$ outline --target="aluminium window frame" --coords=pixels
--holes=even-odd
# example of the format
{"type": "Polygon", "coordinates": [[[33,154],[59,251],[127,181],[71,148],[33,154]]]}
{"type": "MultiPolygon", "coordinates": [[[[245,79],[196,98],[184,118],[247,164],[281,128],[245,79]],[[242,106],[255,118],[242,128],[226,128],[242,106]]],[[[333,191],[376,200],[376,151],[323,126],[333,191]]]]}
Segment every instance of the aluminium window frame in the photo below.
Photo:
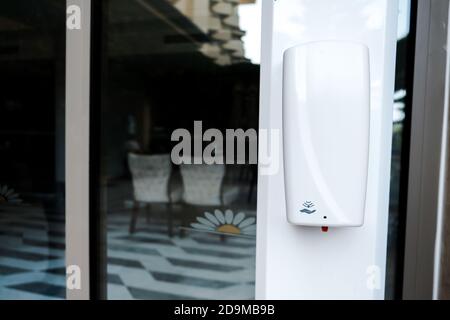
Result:
{"type": "Polygon", "coordinates": [[[440,220],[440,211],[442,207],[442,179],[445,168],[442,164],[442,159],[445,155],[444,135],[446,109],[446,93],[448,89],[447,76],[447,51],[446,46],[448,37],[449,1],[419,0],[418,7],[414,72],[414,82],[411,127],[407,205],[405,251],[403,277],[403,299],[435,299],[438,285],[440,248],[439,230],[440,220]]]}
{"type": "Polygon", "coordinates": [[[90,262],[90,247],[91,241],[90,230],[90,114],[91,74],[90,70],[91,58],[91,0],[66,0],[67,7],[74,5],[80,8],[81,27],[77,29],[66,28],[66,135],[65,139],[66,149],[65,161],[66,165],[66,266],[78,266],[80,273],[80,288],[71,289],[66,286],[66,300],[90,300],[90,283],[91,277],[90,262]]]}

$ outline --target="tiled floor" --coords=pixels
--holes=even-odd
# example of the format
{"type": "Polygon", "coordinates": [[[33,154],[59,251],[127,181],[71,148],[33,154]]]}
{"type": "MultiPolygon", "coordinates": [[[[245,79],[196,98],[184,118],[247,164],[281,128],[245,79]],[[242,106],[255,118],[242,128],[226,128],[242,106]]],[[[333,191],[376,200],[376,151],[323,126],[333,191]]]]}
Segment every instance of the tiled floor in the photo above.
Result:
{"type": "MultiPolygon", "coordinates": [[[[108,299],[250,299],[254,298],[255,240],[250,238],[224,237],[207,233],[190,231],[183,237],[176,236],[170,239],[167,235],[165,222],[151,221],[150,225],[143,221],[139,221],[137,232],[132,236],[128,234],[129,212],[124,211],[110,215],[108,219],[108,299]]],[[[64,232],[64,220],[58,217],[46,217],[41,207],[12,207],[0,209],[0,299],[63,299],[65,295],[64,232]]]]}
{"type": "Polygon", "coordinates": [[[61,299],[65,297],[64,227],[64,217],[46,216],[42,207],[25,205],[23,206],[0,207],[0,299],[61,299]],[[54,272],[55,269],[62,269],[59,273],[54,272]]]}
{"type": "Polygon", "coordinates": [[[208,233],[189,231],[183,239],[177,236],[169,239],[164,223],[147,225],[143,221],[134,236],[127,234],[128,216],[114,215],[109,218],[108,245],[108,273],[109,277],[108,292],[109,298],[114,299],[147,298],[152,299],[167,298],[210,299],[250,299],[254,297],[255,239],[229,237],[224,239],[217,235],[208,233]]]}

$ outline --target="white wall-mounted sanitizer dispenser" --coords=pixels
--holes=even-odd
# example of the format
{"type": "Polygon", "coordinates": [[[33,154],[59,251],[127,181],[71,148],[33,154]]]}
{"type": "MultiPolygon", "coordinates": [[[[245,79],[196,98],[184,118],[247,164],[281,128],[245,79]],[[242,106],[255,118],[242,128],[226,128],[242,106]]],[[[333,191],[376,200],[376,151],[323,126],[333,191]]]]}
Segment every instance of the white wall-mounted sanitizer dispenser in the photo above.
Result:
{"type": "Polygon", "coordinates": [[[284,53],[283,82],[283,124],[285,183],[288,222],[298,225],[325,227],[354,227],[363,226],[368,173],[370,120],[370,92],[369,49],[364,45],[356,43],[335,41],[322,41],[297,46],[289,49],[284,53]]]}

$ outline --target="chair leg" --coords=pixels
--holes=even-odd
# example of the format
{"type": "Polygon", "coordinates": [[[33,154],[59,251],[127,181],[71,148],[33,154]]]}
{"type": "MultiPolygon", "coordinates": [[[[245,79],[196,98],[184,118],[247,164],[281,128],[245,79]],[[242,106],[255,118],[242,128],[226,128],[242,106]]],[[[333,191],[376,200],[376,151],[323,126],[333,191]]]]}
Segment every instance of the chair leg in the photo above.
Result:
{"type": "MultiPolygon", "coordinates": [[[[184,205],[181,220],[181,227],[186,227],[188,226],[188,222],[192,215],[192,208],[193,207],[184,205]]],[[[182,228],[179,228],[179,237],[181,238],[185,238],[187,234],[187,233],[186,229],[182,228]]]]}
{"type": "MultiPolygon", "coordinates": [[[[186,236],[186,230],[182,228],[179,228],[179,237],[181,238],[185,238],[186,236]]],[[[185,227],[186,225],[186,220],[183,218],[181,221],[181,227],[185,227]]]]}
{"type": "Polygon", "coordinates": [[[150,224],[151,208],[150,204],[147,204],[146,209],[146,220],[147,224],[150,224]]]}
{"type": "Polygon", "coordinates": [[[250,203],[252,199],[254,191],[254,189],[257,183],[257,170],[256,173],[254,169],[253,171],[252,169],[251,174],[250,186],[248,194],[248,200],[247,198],[248,203],[250,203]]]}
{"type": "Polygon", "coordinates": [[[171,239],[173,236],[173,212],[171,204],[169,204],[167,205],[168,219],[168,234],[171,239]]]}
{"type": "Polygon", "coordinates": [[[137,202],[135,202],[133,207],[132,212],[129,229],[129,233],[132,234],[134,233],[136,229],[136,225],[139,212],[139,203],[137,202]]]}

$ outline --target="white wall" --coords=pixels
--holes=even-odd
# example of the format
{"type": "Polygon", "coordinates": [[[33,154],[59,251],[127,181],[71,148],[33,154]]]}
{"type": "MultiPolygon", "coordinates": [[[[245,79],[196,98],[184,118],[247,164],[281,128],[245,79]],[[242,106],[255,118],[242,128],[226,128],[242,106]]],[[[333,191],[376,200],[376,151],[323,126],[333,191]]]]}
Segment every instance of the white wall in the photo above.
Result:
{"type": "Polygon", "coordinates": [[[371,130],[368,193],[365,224],[362,228],[332,229],[326,234],[317,229],[293,226],[287,223],[285,212],[283,169],[277,175],[259,177],[258,188],[258,227],[256,297],[262,299],[383,299],[386,255],[392,126],[395,56],[397,30],[398,0],[269,0],[263,2],[262,68],[260,128],[282,129],[281,111],[282,97],[282,53],[288,48],[300,43],[319,40],[350,40],[366,44],[370,50],[371,76],[371,130]],[[371,278],[368,271],[379,280],[378,290],[368,287],[367,283],[371,278]]]}

